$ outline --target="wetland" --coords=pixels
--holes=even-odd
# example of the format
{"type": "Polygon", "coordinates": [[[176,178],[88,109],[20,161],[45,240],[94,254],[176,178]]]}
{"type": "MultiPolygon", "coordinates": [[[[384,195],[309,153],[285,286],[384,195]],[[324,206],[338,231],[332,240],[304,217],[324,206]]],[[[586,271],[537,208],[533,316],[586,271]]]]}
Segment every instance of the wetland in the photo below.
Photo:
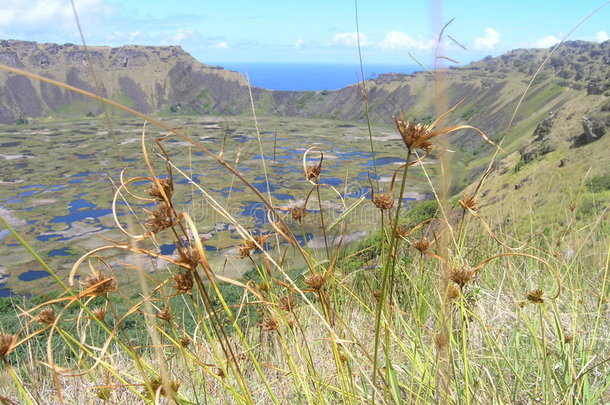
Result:
{"type": "MultiPolygon", "coordinates": [[[[113,119],[111,126],[103,119],[87,119],[0,126],[0,214],[62,278],[67,276],[74,262],[87,251],[109,244],[107,239],[127,241],[127,237],[116,227],[111,200],[122,179],[150,176],[144,157],[142,142],[155,171],[160,178],[168,176],[167,165],[153,139],[168,135],[165,131],[131,118],[113,119]]],[[[223,158],[232,165],[288,219],[288,209],[306,198],[311,186],[304,178],[303,155],[308,148],[317,147],[324,153],[320,183],[327,185],[321,188],[322,210],[328,223],[348,212],[350,216],[326,236],[330,244],[349,243],[364,237],[379,219],[379,212],[370,202],[371,186],[387,192],[393,172],[404,162],[406,151],[396,129],[389,127],[372,127],[375,161],[371,152],[367,125],[359,122],[318,119],[263,117],[258,119],[260,143],[252,117],[199,117],[182,116],[165,121],[223,158]]],[[[174,202],[177,209],[189,213],[196,223],[214,270],[236,278],[253,264],[238,257],[238,249],[242,239],[236,225],[255,234],[273,232],[267,210],[248,187],[206,154],[176,136],[168,136],[162,143],[173,166],[174,202]],[[235,221],[230,221],[211,207],[200,189],[215,199],[235,221]]],[[[0,296],[46,293],[57,287],[50,276],[7,229],[0,229],[0,296]]],[[[129,193],[122,193],[116,205],[116,218],[126,230],[141,226],[153,204],[133,196],[143,195],[150,182],[144,179],[130,184],[129,193]]],[[[116,273],[117,279],[131,281],[134,277],[133,266],[143,267],[151,274],[162,271],[167,263],[162,258],[142,257],[120,250],[104,252],[104,260],[121,270],[116,273]]],[[[300,243],[314,254],[325,245],[317,215],[310,215],[301,223],[289,222],[300,243]]],[[[411,172],[404,204],[428,198],[431,190],[421,167],[411,172]]],[[[177,257],[176,245],[160,233],[146,247],[163,255],[177,257]]],[[[317,198],[310,197],[307,208],[311,214],[320,213],[317,198]]],[[[298,255],[287,248],[283,259],[298,265],[298,255]]],[[[313,150],[309,155],[309,164],[318,162],[320,152],[313,150]]],[[[435,176],[435,164],[426,164],[428,176],[435,176]]],[[[280,245],[270,243],[269,249],[284,248],[280,245]]]]}

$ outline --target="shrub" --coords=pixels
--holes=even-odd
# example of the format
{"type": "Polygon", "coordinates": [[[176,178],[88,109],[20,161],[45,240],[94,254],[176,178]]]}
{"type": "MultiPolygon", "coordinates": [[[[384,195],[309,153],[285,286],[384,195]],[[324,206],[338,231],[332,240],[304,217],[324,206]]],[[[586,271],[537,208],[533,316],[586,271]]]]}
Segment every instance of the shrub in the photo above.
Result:
{"type": "Polygon", "coordinates": [[[610,174],[601,174],[603,175],[594,176],[587,184],[587,189],[593,192],[602,192],[610,189],[610,174]]]}

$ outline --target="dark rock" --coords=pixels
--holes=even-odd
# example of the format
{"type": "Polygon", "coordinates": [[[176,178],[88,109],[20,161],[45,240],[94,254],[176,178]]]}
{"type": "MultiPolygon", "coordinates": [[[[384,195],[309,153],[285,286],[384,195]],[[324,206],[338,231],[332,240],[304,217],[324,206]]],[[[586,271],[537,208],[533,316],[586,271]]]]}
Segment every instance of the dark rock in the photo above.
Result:
{"type": "Polygon", "coordinates": [[[526,164],[540,156],[547,154],[555,150],[555,146],[551,142],[548,136],[552,129],[554,120],[556,116],[556,113],[551,111],[537,126],[533,133],[533,137],[534,137],[530,143],[519,150],[522,160],[526,164]]]}
{"type": "Polygon", "coordinates": [[[551,111],[538,125],[534,131],[533,135],[534,137],[534,141],[540,141],[544,140],[551,131],[556,114],[555,112],[551,111]]]}
{"type": "Polygon", "coordinates": [[[52,55],[55,55],[60,52],[63,48],[63,46],[58,44],[47,44],[49,45],[44,48],[45,50],[45,51],[52,55]]]}
{"type": "Polygon", "coordinates": [[[118,49],[112,58],[111,65],[115,67],[133,67],[142,66],[146,64],[149,60],[148,55],[144,52],[138,49],[133,47],[126,46],[118,49]]]}
{"type": "Polygon", "coordinates": [[[402,73],[387,73],[383,74],[380,74],[375,80],[381,83],[386,83],[394,81],[401,81],[408,77],[409,75],[402,73]]]}
{"type": "Polygon", "coordinates": [[[597,78],[590,81],[587,86],[587,94],[590,95],[599,95],[604,93],[605,91],[610,89],[610,82],[606,80],[603,80],[599,78],[597,78]]]}
{"type": "Polygon", "coordinates": [[[11,51],[1,51],[0,54],[0,63],[11,67],[19,68],[23,68],[24,66],[22,62],[19,59],[17,52],[11,51]]]}
{"type": "Polygon", "coordinates": [[[45,69],[49,68],[51,62],[49,58],[45,53],[41,52],[36,52],[30,56],[30,62],[35,65],[41,67],[45,69]]]}
{"type": "Polygon", "coordinates": [[[599,116],[593,116],[589,117],[583,116],[581,123],[583,127],[584,135],[586,143],[589,143],[597,140],[602,137],[606,133],[606,129],[610,126],[610,115],[608,115],[604,118],[599,116]]]}

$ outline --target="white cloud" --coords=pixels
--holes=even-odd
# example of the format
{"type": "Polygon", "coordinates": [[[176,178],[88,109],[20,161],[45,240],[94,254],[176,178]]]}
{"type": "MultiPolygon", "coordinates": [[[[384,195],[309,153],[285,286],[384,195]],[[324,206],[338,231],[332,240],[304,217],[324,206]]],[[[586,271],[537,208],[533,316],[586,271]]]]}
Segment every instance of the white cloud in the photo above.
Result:
{"type": "Polygon", "coordinates": [[[434,42],[430,40],[426,41],[416,39],[402,32],[396,31],[389,31],[378,45],[378,47],[385,51],[408,50],[427,50],[433,47],[434,42]]]}
{"type": "Polygon", "coordinates": [[[560,42],[560,39],[556,38],[557,37],[550,35],[546,36],[538,39],[530,44],[531,47],[538,48],[547,48],[552,46],[560,42]]]}
{"type": "MultiPolygon", "coordinates": [[[[64,28],[75,26],[74,15],[71,4],[69,0],[3,0],[2,9],[0,9],[0,27],[17,28],[27,27],[38,28],[64,28]]],[[[103,14],[109,14],[111,11],[110,7],[105,4],[103,0],[75,0],[75,7],[80,19],[87,19],[93,16],[98,18],[103,14]]]]}
{"type": "Polygon", "coordinates": [[[0,26],[7,26],[11,24],[12,24],[15,19],[17,14],[15,9],[11,7],[7,7],[0,9],[0,26]]]}
{"type": "Polygon", "coordinates": [[[229,44],[226,42],[222,41],[217,43],[213,46],[215,49],[220,49],[224,50],[229,49],[229,44]]]}
{"type": "Polygon", "coordinates": [[[146,39],[147,35],[138,30],[130,32],[114,31],[111,33],[107,34],[106,39],[116,42],[120,42],[135,43],[142,40],[146,39]]]}
{"type": "MultiPolygon", "coordinates": [[[[355,32],[351,33],[344,32],[346,33],[340,33],[335,35],[332,40],[332,43],[336,45],[347,46],[353,47],[354,46],[358,46],[358,33],[355,32]]],[[[367,35],[361,32],[359,35],[360,42],[360,46],[367,46],[371,44],[368,39],[367,35]]]]}
{"type": "Polygon", "coordinates": [[[500,35],[495,29],[491,28],[486,28],[484,37],[476,37],[474,44],[474,48],[479,50],[482,49],[493,49],[500,41],[500,35]]]}
{"type": "Polygon", "coordinates": [[[598,31],[595,35],[595,40],[598,42],[602,42],[606,41],[610,39],[610,35],[605,31],[598,31]]]}
{"type": "Polygon", "coordinates": [[[189,29],[184,29],[180,28],[172,35],[168,36],[169,40],[175,43],[181,43],[186,40],[193,40],[198,38],[198,34],[194,31],[189,29]]]}
{"type": "Polygon", "coordinates": [[[305,44],[305,41],[303,39],[300,39],[296,40],[293,46],[296,48],[299,48],[305,44]]]}

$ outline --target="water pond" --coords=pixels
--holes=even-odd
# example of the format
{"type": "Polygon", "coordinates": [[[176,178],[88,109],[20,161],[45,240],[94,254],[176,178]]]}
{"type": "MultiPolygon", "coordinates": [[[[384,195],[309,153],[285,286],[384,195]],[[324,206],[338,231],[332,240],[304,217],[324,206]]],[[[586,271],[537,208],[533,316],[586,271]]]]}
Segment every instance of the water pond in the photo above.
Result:
{"type": "MultiPolygon", "coordinates": [[[[111,202],[122,172],[125,179],[137,176],[149,176],[141,148],[142,123],[134,119],[124,119],[114,122],[114,137],[110,134],[103,121],[92,119],[17,126],[0,126],[0,213],[62,277],[66,277],[72,265],[85,251],[109,244],[108,239],[125,242],[129,241],[115,226],[111,202]]],[[[373,127],[373,137],[381,140],[375,144],[378,174],[373,173],[374,168],[366,124],[343,121],[263,117],[259,119],[261,144],[250,118],[179,117],[170,122],[236,167],[241,174],[282,213],[307,196],[311,187],[303,177],[302,156],[307,147],[316,146],[324,150],[325,158],[320,179],[323,212],[328,223],[342,214],[345,208],[362,197],[370,196],[371,183],[387,192],[391,175],[404,160],[406,152],[394,128],[373,127]]],[[[173,168],[175,208],[188,213],[196,222],[211,264],[236,277],[251,265],[237,258],[237,249],[241,241],[239,227],[258,233],[272,230],[267,210],[248,187],[205,154],[181,139],[170,137],[164,144],[170,159],[185,175],[173,168]],[[234,219],[235,223],[214,210],[198,187],[204,188],[234,219]]],[[[0,296],[49,291],[55,288],[54,281],[6,229],[0,229],[0,296]]],[[[291,223],[299,243],[316,249],[321,234],[317,196],[313,192],[308,205],[310,213],[304,223],[291,223]]],[[[117,218],[124,227],[134,229],[146,219],[154,203],[133,198],[127,192],[125,201],[117,205],[117,218]]],[[[342,233],[357,235],[375,228],[379,215],[370,202],[365,200],[347,219],[342,233]]],[[[140,263],[150,272],[164,266],[163,260],[142,260],[122,251],[106,253],[103,259],[111,266],[140,263]]],[[[168,177],[167,167],[152,139],[166,133],[149,125],[146,144],[148,155],[158,177],[168,177]]],[[[428,189],[420,168],[413,167],[406,204],[428,196],[428,189]]],[[[158,235],[156,243],[144,246],[168,257],[176,254],[176,245],[168,231],[158,235]]],[[[132,183],[128,192],[144,197],[147,185],[145,181],[132,183]]],[[[425,168],[433,175],[435,169],[431,164],[425,168]]],[[[313,152],[310,164],[316,163],[317,155],[313,152]]],[[[277,249],[276,244],[269,242],[269,250],[277,249]]]]}

